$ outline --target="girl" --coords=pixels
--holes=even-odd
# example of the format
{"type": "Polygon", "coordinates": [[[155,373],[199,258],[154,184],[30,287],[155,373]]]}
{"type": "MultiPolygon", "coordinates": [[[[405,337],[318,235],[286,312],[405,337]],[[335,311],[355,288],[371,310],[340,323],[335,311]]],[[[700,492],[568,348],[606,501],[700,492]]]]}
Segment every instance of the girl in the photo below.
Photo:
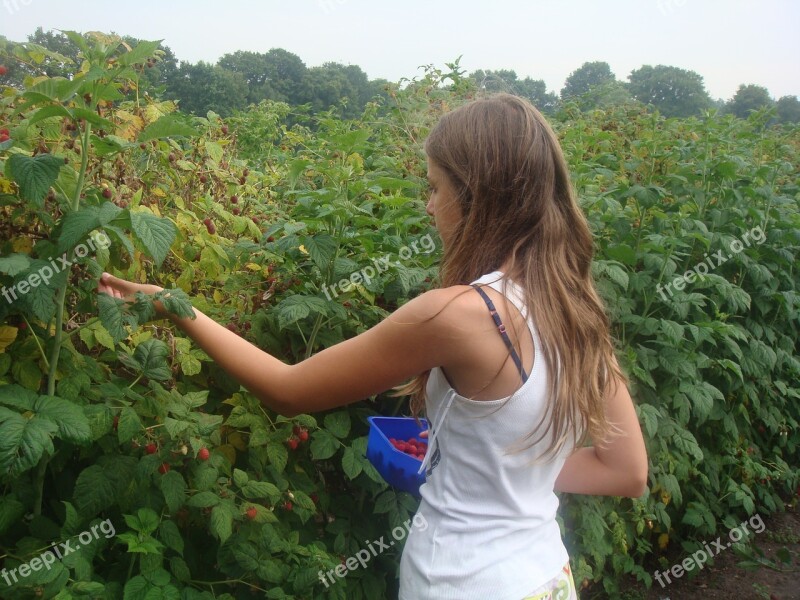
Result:
{"type": "MultiPolygon", "coordinates": [[[[573,194],[566,164],[554,133],[539,112],[525,100],[504,93],[470,103],[443,116],[425,142],[431,196],[427,208],[441,236],[444,250],[440,269],[442,286],[410,301],[368,332],[324,350],[294,366],[272,357],[195,309],[196,319],[180,319],[158,308],[268,408],[287,416],[326,410],[351,403],[395,387],[397,394],[411,394],[414,415],[424,407],[431,420],[429,450],[423,465],[427,475],[418,512],[429,526],[409,532],[400,566],[400,600],[564,600],[577,598],[556,516],[558,501],[553,491],[639,497],[647,482],[647,454],[626,381],[616,361],[605,313],[589,272],[593,252],[591,232],[573,194]]],[[[138,291],[153,293],[161,287],[135,284],[104,274],[98,291],[126,299],[138,291]]]]}

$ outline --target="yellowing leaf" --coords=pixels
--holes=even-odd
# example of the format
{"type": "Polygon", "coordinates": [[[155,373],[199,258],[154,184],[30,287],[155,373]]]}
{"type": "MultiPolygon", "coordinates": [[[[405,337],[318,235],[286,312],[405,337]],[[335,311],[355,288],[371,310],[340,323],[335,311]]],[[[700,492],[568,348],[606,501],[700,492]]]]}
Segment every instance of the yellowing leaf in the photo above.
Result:
{"type": "Polygon", "coordinates": [[[236,450],[231,444],[225,444],[217,447],[216,451],[221,453],[228,461],[232,467],[236,462],[236,450]]]}
{"type": "Polygon", "coordinates": [[[0,193],[10,195],[14,193],[14,187],[13,182],[5,178],[0,177],[0,193]]]}
{"type": "Polygon", "coordinates": [[[306,255],[310,254],[309,253],[307,249],[306,249],[304,245],[300,245],[299,248],[300,252],[306,255]]]}
{"type": "Polygon", "coordinates": [[[25,254],[30,254],[32,250],[33,246],[33,241],[29,238],[21,237],[17,237],[12,239],[11,245],[14,252],[25,254]]]}
{"type": "Polygon", "coordinates": [[[223,294],[218,291],[220,290],[216,290],[213,292],[213,296],[215,303],[219,304],[223,304],[224,300],[224,298],[223,294]]]}
{"type": "Polygon", "coordinates": [[[177,105],[172,101],[165,101],[163,102],[156,102],[149,105],[145,108],[144,113],[145,120],[149,124],[156,121],[160,118],[175,111],[177,109],[177,105]]]}
{"type": "Polygon", "coordinates": [[[0,326],[0,353],[4,353],[6,348],[12,344],[15,340],[19,331],[16,327],[6,326],[0,326]]]}
{"type": "Polygon", "coordinates": [[[247,448],[247,443],[242,434],[238,432],[234,432],[228,436],[228,440],[231,445],[238,450],[244,452],[247,448]]]}
{"type": "Polygon", "coordinates": [[[118,110],[115,115],[118,118],[123,122],[118,126],[117,131],[118,136],[130,141],[135,140],[143,129],[145,124],[142,118],[130,112],[122,110],[118,110]]]}
{"type": "Polygon", "coordinates": [[[658,542],[659,548],[663,550],[664,549],[666,548],[669,542],[669,534],[667,533],[662,533],[658,538],[658,542]]]}
{"type": "Polygon", "coordinates": [[[263,268],[259,265],[254,263],[248,263],[246,266],[249,270],[254,271],[261,271],[262,269],[263,268]]]}

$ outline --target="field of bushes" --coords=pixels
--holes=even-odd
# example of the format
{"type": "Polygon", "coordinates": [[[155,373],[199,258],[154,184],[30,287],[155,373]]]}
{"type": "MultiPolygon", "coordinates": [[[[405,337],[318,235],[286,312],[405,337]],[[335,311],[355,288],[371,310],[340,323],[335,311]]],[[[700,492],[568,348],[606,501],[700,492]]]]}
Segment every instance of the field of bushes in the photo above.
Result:
{"type": "MultiPolygon", "coordinates": [[[[423,139],[439,115],[480,93],[453,65],[428,71],[401,88],[393,84],[355,120],[267,101],[227,118],[184,116],[175,104],[139,93],[138,84],[158,45],[146,41],[129,50],[109,36],[69,35],[84,61],[75,78],[41,77],[2,91],[0,113],[0,557],[17,581],[0,580],[0,598],[231,600],[235,598],[356,599],[395,598],[400,543],[334,584],[323,584],[319,576],[413,516],[417,500],[387,486],[365,458],[367,416],[408,414],[408,400],[381,395],[336,411],[288,419],[270,413],[167,321],[154,321],[150,299],[129,306],[95,291],[102,271],[172,289],[171,309],[183,314],[191,304],[278,358],[292,363],[370,328],[408,299],[437,285],[437,252],[419,253],[343,294],[325,294],[332,283],[435,232],[425,211],[423,139]],[[46,568],[24,568],[56,542],[64,542],[102,525],[113,525],[114,535],[96,535],[46,568]]],[[[652,576],[756,513],[766,516],[798,501],[800,481],[800,378],[797,250],[800,245],[800,127],[771,125],[768,110],[743,119],[709,112],[698,118],[666,119],[632,103],[586,112],[569,103],[550,118],[568,158],[577,192],[597,238],[595,274],[609,310],[621,364],[629,375],[650,458],[649,491],[640,499],[562,496],[561,521],[578,585],[590,596],[619,597],[623,579],[653,585],[652,576]]],[[[20,51],[8,60],[42,61],[44,56],[20,51]]]]}

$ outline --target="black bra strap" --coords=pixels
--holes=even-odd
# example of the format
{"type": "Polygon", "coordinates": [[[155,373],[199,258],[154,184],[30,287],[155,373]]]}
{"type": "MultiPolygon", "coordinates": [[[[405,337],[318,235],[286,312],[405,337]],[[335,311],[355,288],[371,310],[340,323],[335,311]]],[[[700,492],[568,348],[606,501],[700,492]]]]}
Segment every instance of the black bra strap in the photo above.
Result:
{"type": "Polygon", "coordinates": [[[514,348],[512,343],[506,332],[505,327],[501,320],[493,303],[486,293],[482,290],[480,286],[476,284],[471,284],[483,298],[489,309],[492,317],[504,341],[510,352],[511,356],[521,375],[523,382],[527,381],[528,377],[524,369],[519,356],[514,348]]]}

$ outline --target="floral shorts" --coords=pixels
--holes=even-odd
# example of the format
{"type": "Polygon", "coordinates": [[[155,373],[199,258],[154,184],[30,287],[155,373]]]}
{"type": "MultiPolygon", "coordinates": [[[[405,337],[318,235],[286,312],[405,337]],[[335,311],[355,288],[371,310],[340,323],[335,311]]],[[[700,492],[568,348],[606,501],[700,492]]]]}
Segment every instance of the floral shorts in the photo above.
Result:
{"type": "Polygon", "coordinates": [[[567,563],[556,577],[527,595],[523,600],[578,600],[576,588],[572,575],[569,563],[567,563]]]}

